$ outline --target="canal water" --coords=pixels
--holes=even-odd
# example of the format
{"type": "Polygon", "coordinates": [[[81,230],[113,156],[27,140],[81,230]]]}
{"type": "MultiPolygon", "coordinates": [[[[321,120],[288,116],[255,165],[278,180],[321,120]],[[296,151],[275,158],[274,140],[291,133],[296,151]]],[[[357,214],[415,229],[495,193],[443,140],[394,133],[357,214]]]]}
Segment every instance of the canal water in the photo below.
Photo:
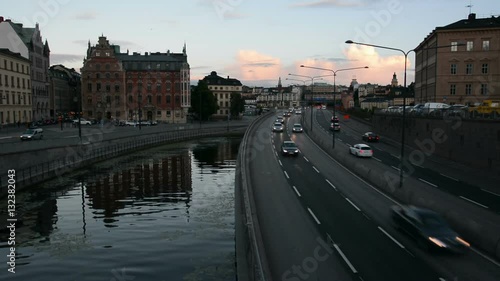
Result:
{"type": "MultiPolygon", "coordinates": [[[[16,229],[16,274],[7,272],[7,233],[2,231],[0,247],[4,266],[0,275],[0,280],[98,280],[121,281],[144,280],[235,280],[234,185],[236,160],[240,139],[229,138],[213,138],[195,142],[164,146],[137,152],[96,164],[91,167],[40,185],[27,191],[16,193],[17,208],[23,224],[16,229]]],[[[2,218],[5,218],[6,198],[0,204],[2,218]]]]}

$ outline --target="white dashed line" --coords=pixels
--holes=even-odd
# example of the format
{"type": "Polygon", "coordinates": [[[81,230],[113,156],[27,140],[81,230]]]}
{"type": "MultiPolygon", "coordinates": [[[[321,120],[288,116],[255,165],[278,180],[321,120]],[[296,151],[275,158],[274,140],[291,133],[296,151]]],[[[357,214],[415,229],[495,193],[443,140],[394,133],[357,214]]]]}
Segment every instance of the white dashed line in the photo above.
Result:
{"type": "Polygon", "coordinates": [[[381,231],[395,243],[399,246],[399,247],[404,249],[405,247],[399,242],[389,234],[382,228],[379,226],[378,225],[378,229],[381,231]]]}
{"type": "Polygon", "coordinates": [[[455,178],[445,175],[441,173],[439,174],[442,176],[448,178],[457,182],[459,182],[459,180],[455,178]]]}
{"type": "Polygon", "coordinates": [[[278,154],[275,150],[275,154],[278,158],[278,154]]]}
{"type": "Polygon", "coordinates": [[[324,180],[332,187],[336,190],[338,189],[327,179],[324,180]]]}
{"type": "Polygon", "coordinates": [[[9,136],[5,137],[0,137],[0,139],[7,139],[14,138],[12,136],[9,136]]]}
{"type": "Polygon", "coordinates": [[[474,248],[472,247],[470,247],[471,249],[472,250],[487,260],[491,262],[497,266],[500,267],[500,263],[499,263],[485,255],[474,248]]]}
{"type": "Polygon", "coordinates": [[[298,196],[299,197],[301,197],[301,195],[298,190],[297,190],[295,186],[292,186],[292,187],[298,196]]]}
{"type": "Polygon", "coordinates": [[[399,159],[399,158],[400,157],[393,154],[389,154],[393,157],[399,159]]]}
{"type": "Polygon", "coordinates": [[[309,162],[309,161],[305,156],[303,157],[305,161],[309,162]]]}
{"type": "Polygon", "coordinates": [[[345,198],[357,211],[361,211],[359,207],[358,207],[351,201],[347,198],[345,198]]]}
{"type": "Polygon", "coordinates": [[[400,171],[400,169],[394,166],[391,166],[392,168],[398,171],[400,171]]]}
{"type": "Polygon", "coordinates": [[[316,222],[319,226],[321,224],[320,222],[310,208],[307,208],[310,214],[316,222]]]}
{"type": "Polygon", "coordinates": [[[71,138],[78,137],[78,135],[73,135],[75,136],[66,136],[62,138],[71,138]]]}
{"type": "Polygon", "coordinates": [[[434,184],[420,178],[417,179],[425,183],[434,187],[436,187],[438,186],[434,184]]]}
{"type": "Polygon", "coordinates": [[[312,168],[318,173],[320,173],[318,169],[314,166],[312,168]]]}
{"type": "Polygon", "coordinates": [[[480,189],[483,191],[489,193],[493,195],[498,196],[500,197],[500,194],[495,193],[487,190],[485,189],[480,189]]]}
{"type": "Polygon", "coordinates": [[[332,245],[334,246],[337,251],[348,265],[352,271],[353,273],[357,273],[357,271],[341,250],[337,245],[337,244],[332,245]]]}
{"type": "Polygon", "coordinates": [[[373,159],[377,161],[382,162],[382,160],[372,156],[372,160],[373,159]]]}
{"type": "Polygon", "coordinates": [[[280,161],[282,160],[278,160],[281,167],[282,166],[283,166],[282,162],[280,161]]]}
{"type": "Polygon", "coordinates": [[[467,198],[463,196],[458,196],[461,198],[465,200],[475,204],[484,208],[488,209],[489,207],[484,205],[472,200],[467,198]]]}
{"type": "Polygon", "coordinates": [[[286,171],[284,171],[285,176],[289,179],[290,179],[290,178],[286,171]]]}

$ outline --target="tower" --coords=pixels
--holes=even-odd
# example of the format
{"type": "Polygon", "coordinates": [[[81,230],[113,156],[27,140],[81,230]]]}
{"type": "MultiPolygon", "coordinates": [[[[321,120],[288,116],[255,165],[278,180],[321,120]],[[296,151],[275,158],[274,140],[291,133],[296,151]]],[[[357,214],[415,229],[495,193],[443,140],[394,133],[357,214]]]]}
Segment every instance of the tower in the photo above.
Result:
{"type": "Polygon", "coordinates": [[[395,72],[393,75],[393,77],[391,81],[391,87],[396,87],[398,86],[398,82],[397,77],[395,72]]]}

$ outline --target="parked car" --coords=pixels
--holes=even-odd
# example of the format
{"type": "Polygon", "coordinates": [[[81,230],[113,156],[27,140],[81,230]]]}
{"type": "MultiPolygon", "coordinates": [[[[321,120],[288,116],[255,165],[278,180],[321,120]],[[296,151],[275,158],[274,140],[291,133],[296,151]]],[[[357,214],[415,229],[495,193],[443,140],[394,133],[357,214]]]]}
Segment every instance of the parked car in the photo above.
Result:
{"type": "Polygon", "coordinates": [[[372,157],[373,155],[373,151],[371,147],[365,144],[356,144],[350,147],[349,148],[349,153],[359,157],[372,157]]]}
{"type": "Polygon", "coordinates": [[[303,128],[302,128],[301,124],[295,123],[297,124],[294,124],[292,128],[292,132],[297,133],[301,133],[303,132],[303,128]]]}
{"type": "Polygon", "coordinates": [[[125,125],[128,126],[134,126],[138,125],[138,122],[133,120],[129,120],[125,122],[125,125]]]}
{"type": "Polygon", "coordinates": [[[295,112],[296,115],[300,115],[302,113],[300,109],[296,109],[295,112]]]}
{"type": "Polygon", "coordinates": [[[27,129],[20,137],[21,141],[28,140],[38,139],[42,139],[43,137],[43,129],[39,128],[37,129],[27,129]]]}
{"type": "Polygon", "coordinates": [[[335,123],[331,123],[330,128],[330,130],[335,131],[340,131],[340,123],[336,122],[335,123]]]}
{"type": "Polygon", "coordinates": [[[287,156],[287,155],[298,156],[299,152],[298,148],[294,142],[292,141],[284,141],[281,146],[281,149],[282,155],[287,156]]]}
{"type": "Polygon", "coordinates": [[[275,122],[272,129],[273,132],[283,132],[284,128],[283,129],[283,124],[280,122],[275,122]]]}
{"type": "Polygon", "coordinates": [[[80,124],[83,125],[92,125],[92,122],[89,120],[84,119],[86,118],[82,118],[78,119],[74,119],[73,121],[73,124],[78,125],[78,121],[80,120],[80,124]]]}
{"type": "Polygon", "coordinates": [[[369,142],[378,142],[380,139],[380,137],[376,134],[372,132],[366,132],[366,133],[362,135],[362,140],[369,142]]]}
{"type": "Polygon", "coordinates": [[[464,253],[470,246],[470,244],[462,238],[454,231],[450,227],[444,219],[437,213],[431,210],[412,206],[402,206],[396,205],[391,208],[391,214],[395,227],[407,233],[413,238],[415,239],[420,247],[427,251],[438,250],[445,250],[457,253],[464,253]]]}
{"type": "Polygon", "coordinates": [[[126,126],[126,120],[118,120],[115,122],[115,126],[126,126]]]}

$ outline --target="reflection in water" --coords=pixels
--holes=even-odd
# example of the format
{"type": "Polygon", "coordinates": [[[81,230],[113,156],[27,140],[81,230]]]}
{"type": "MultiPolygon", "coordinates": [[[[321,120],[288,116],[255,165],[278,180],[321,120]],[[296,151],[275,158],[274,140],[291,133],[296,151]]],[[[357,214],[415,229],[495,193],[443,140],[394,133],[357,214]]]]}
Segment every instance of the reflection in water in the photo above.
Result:
{"type": "MultiPolygon", "coordinates": [[[[88,280],[235,280],[234,259],[234,171],[240,139],[212,139],[199,142],[165,146],[106,161],[64,178],[64,183],[55,181],[42,184],[26,192],[16,194],[20,213],[18,217],[20,221],[16,234],[17,243],[17,264],[16,277],[20,280],[88,280]]],[[[0,249],[7,250],[6,235],[2,233],[0,249]]],[[[1,213],[7,209],[3,201],[0,205],[1,213]]]]}

